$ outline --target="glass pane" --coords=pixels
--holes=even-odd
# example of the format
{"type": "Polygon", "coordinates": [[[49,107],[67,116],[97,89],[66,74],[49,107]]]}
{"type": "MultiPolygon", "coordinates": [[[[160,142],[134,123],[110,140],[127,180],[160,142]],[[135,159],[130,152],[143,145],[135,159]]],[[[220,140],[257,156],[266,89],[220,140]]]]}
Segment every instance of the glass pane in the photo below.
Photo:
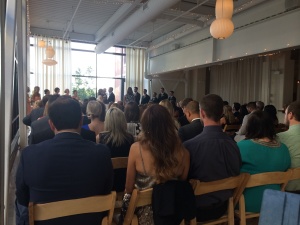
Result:
{"type": "Polygon", "coordinates": [[[98,78],[97,81],[97,87],[98,89],[102,89],[106,88],[107,95],[108,97],[108,91],[109,87],[113,87],[113,92],[115,95],[115,101],[121,101],[121,91],[122,79],[118,79],[104,78],[98,78]]]}
{"type": "Polygon", "coordinates": [[[71,42],[71,48],[73,49],[77,49],[84,50],[93,51],[95,50],[95,46],[97,45],[93,44],[83,43],[75,42],[71,42]]]}
{"type": "Polygon", "coordinates": [[[74,49],[72,52],[72,75],[92,76],[96,76],[96,54],[91,52],[75,51],[74,49]]]}
{"type": "Polygon", "coordinates": [[[118,55],[106,54],[98,54],[97,57],[97,76],[100,77],[122,77],[122,72],[121,68],[122,60],[122,56],[118,55]]]}
{"type": "Polygon", "coordinates": [[[83,77],[77,76],[72,76],[72,90],[76,90],[78,91],[78,95],[80,99],[80,100],[87,99],[90,97],[96,97],[96,78],[83,77]]]}

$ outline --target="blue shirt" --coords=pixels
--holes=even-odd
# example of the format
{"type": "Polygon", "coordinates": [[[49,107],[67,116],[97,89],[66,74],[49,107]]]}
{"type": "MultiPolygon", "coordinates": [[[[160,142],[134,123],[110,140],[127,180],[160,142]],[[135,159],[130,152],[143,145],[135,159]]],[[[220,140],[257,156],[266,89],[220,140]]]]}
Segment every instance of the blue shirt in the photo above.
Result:
{"type": "MultiPolygon", "coordinates": [[[[236,143],[225,133],[222,130],[221,126],[207,126],[203,128],[202,133],[184,143],[184,145],[190,153],[190,168],[188,178],[191,179],[198,179],[201,181],[207,182],[226,178],[239,175],[241,165],[241,155],[236,143]]],[[[232,195],[232,191],[223,191],[217,193],[204,195],[197,199],[197,207],[204,207],[209,205],[226,201],[232,195]]]]}

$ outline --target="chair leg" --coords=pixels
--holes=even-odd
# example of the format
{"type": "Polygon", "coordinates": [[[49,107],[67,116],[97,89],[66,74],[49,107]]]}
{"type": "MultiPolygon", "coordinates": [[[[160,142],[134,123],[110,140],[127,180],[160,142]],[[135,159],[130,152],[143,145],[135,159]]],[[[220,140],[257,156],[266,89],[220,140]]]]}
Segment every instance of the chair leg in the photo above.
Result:
{"type": "Polygon", "coordinates": [[[227,212],[228,220],[228,225],[234,225],[234,209],[233,202],[233,198],[231,197],[228,202],[228,214],[227,212]]]}
{"type": "Polygon", "coordinates": [[[245,204],[245,200],[243,194],[240,198],[239,205],[239,213],[240,221],[240,225],[246,225],[246,219],[245,204]]]}
{"type": "Polygon", "coordinates": [[[138,225],[138,219],[136,215],[134,215],[132,220],[131,225],[138,225]]]}

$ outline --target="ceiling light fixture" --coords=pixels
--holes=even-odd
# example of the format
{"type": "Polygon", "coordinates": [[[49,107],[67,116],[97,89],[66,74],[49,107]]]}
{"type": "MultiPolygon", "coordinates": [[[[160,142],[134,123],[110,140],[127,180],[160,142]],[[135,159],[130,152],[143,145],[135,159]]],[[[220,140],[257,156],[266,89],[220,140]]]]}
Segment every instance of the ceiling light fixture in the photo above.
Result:
{"type": "Polygon", "coordinates": [[[217,0],[216,5],[215,12],[216,16],[216,20],[214,20],[210,27],[210,32],[213,37],[217,39],[223,39],[227,38],[233,33],[234,29],[234,25],[231,19],[232,18],[233,10],[233,0],[217,0]]]}
{"type": "Polygon", "coordinates": [[[53,60],[52,58],[54,57],[55,53],[55,52],[52,46],[48,46],[45,51],[46,55],[46,59],[42,61],[42,63],[48,66],[52,66],[57,64],[57,61],[53,60]]]}

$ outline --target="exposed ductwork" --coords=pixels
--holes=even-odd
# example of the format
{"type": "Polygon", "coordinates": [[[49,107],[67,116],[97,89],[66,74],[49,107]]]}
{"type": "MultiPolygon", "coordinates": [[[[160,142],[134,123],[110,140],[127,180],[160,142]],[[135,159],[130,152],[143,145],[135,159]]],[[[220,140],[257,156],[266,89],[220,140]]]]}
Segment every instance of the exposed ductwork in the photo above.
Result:
{"type": "Polygon", "coordinates": [[[96,53],[98,54],[102,53],[110,47],[116,44],[124,39],[128,36],[138,28],[147,22],[155,18],[162,13],[162,12],[178,2],[179,0],[150,0],[142,6],[117,27],[114,31],[107,36],[99,43],[97,45],[95,49],[96,53]]]}

